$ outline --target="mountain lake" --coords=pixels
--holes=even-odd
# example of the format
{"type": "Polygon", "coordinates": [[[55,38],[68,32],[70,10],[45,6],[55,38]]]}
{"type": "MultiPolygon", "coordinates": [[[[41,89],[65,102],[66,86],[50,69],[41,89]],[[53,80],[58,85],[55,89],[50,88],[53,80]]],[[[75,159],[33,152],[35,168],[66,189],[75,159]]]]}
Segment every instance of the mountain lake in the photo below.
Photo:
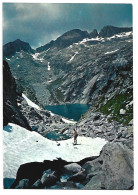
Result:
{"type": "Polygon", "coordinates": [[[49,105],[45,106],[45,108],[55,114],[57,114],[61,116],[65,117],[69,119],[73,119],[74,121],[78,121],[81,117],[81,115],[85,113],[90,107],[92,105],[88,104],[68,104],[64,105],[49,105]]]}

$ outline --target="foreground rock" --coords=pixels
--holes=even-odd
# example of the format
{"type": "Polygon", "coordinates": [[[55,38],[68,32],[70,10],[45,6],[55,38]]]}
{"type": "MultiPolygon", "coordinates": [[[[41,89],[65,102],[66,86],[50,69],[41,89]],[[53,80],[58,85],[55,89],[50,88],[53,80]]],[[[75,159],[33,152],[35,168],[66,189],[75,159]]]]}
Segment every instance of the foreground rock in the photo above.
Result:
{"type": "Polygon", "coordinates": [[[58,179],[55,174],[55,172],[53,172],[49,174],[48,173],[44,173],[41,179],[41,182],[43,186],[51,186],[55,184],[58,180],[58,179]]]}
{"type": "Polygon", "coordinates": [[[132,189],[134,184],[133,159],[133,151],[127,147],[120,143],[111,143],[106,145],[103,149],[102,153],[99,158],[95,160],[95,164],[99,162],[101,162],[101,167],[99,163],[97,166],[98,169],[96,174],[95,169],[93,171],[93,162],[85,165],[83,166],[86,168],[86,172],[93,174],[91,179],[88,183],[84,188],[85,190],[88,189],[99,190],[97,189],[117,190],[123,190],[132,189]]]}
{"type": "Polygon", "coordinates": [[[68,162],[61,159],[56,159],[58,160],[49,161],[47,160],[42,163],[37,162],[29,163],[20,166],[19,170],[18,170],[16,179],[11,188],[24,189],[34,189],[51,188],[72,189],[76,189],[81,187],[79,186],[82,186],[81,182],[85,181],[86,175],[85,171],[80,164],[84,164],[87,160],[88,159],[83,159],[83,160],[76,163],[68,162]],[[65,177],[66,175],[67,180],[63,180],[62,178],[65,177]]]}
{"type": "Polygon", "coordinates": [[[21,179],[23,180],[19,181],[19,185],[17,187],[16,185],[16,189],[28,189],[29,187],[29,180],[27,179],[21,179]]]}
{"type": "Polygon", "coordinates": [[[66,165],[64,166],[65,172],[70,173],[68,174],[77,173],[81,171],[82,171],[82,167],[76,163],[71,163],[73,164],[66,165]]]}
{"type": "Polygon", "coordinates": [[[84,181],[86,177],[86,173],[84,169],[82,170],[84,171],[81,171],[75,174],[69,178],[69,181],[80,182],[84,181]]]}
{"type": "Polygon", "coordinates": [[[31,188],[34,189],[41,189],[43,186],[40,179],[38,179],[32,186],[31,188]]]}
{"type": "Polygon", "coordinates": [[[52,161],[46,161],[42,163],[35,163],[37,162],[26,164],[21,166],[18,171],[16,180],[12,186],[12,188],[24,189],[27,188],[40,189],[44,188],[49,189],[74,189],[97,190],[103,190],[101,189],[110,190],[126,190],[133,189],[134,182],[133,161],[133,151],[126,146],[121,143],[109,143],[104,146],[102,151],[99,157],[90,161],[85,160],[74,163],[65,161],[61,159],[56,160],[52,161]],[[30,173],[29,170],[33,170],[30,173]]]}

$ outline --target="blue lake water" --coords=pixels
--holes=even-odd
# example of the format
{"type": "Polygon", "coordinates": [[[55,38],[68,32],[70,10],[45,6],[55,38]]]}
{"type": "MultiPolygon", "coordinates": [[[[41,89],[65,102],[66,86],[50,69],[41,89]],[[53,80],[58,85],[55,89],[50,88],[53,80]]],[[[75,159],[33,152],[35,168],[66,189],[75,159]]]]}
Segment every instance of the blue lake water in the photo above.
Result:
{"type": "Polygon", "coordinates": [[[54,131],[52,131],[47,133],[45,136],[47,138],[51,140],[57,141],[61,140],[65,140],[70,139],[68,138],[70,137],[65,134],[60,134],[58,130],[54,131]]]}
{"type": "Polygon", "coordinates": [[[46,106],[45,108],[50,111],[54,113],[65,117],[69,119],[75,119],[73,120],[78,121],[80,119],[81,115],[85,113],[90,107],[92,105],[88,104],[67,104],[65,105],[54,105],[46,106]]]}

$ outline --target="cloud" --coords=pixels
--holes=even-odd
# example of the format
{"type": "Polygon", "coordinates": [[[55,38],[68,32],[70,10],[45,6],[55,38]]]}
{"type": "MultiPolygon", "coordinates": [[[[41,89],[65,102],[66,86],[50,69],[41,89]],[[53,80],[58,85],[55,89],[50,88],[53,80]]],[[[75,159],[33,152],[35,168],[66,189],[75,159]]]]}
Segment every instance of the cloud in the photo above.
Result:
{"type": "Polygon", "coordinates": [[[98,31],[104,26],[110,24],[116,26],[132,26],[132,6],[128,4],[78,4],[72,3],[74,4],[50,3],[3,3],[3,40],[4,44],[15,39],[20,38],[21,40],[29,42],[31,46],[36,47],[45,44],[53,39],[55,39],[60,35],[69,30],[79,28],[83,30],[87,30],[91,32],[95,27],[98,31]]]}

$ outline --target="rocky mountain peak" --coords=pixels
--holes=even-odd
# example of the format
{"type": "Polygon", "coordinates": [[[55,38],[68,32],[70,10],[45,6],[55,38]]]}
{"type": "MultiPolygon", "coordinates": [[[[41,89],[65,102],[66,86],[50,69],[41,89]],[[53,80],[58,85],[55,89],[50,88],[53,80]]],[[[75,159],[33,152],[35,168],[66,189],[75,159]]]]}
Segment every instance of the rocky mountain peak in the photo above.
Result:
{"type": "Polygon", "coordinates": [[[69,46],[70,45],[77,42],[89,37],[89,33],[87,31],[83,31],[79,29],[74,29],[66,32],[55,40],[56,41],[52,41],[49,43],[36,49],[37,52],[41,52],[49,48],[55,47],[61,49],[62,49],[69,46]]]}
{"type": "Polygon", "coordinates": [[[17,43],[22,43],[23,41],[22,42],[19,38],[14,41],[12,42],[17,43]]]}
{"type": "Polygon", "coordinates": [[[101,37],[110,37],[114,35],[119,33],[132,31],[132,27],[117,27],[110,25],[106,25],[108,26],[103,27],[100,32],[99,35],[101,37]]]}
{"type": "Polygon", "coordinates": [[[20,52],[22,50],[29,53],[34,53],[34,51],[31,47],[29,43],[22,41],[19,39],[14,40],[16,41],[10,42],[8,43],[3,46],[3,53],[4,57],[9,57],[13,55],[17,52],[20,52]]]}
{"type": "Polygon", "coordinates": [[[94,29],[90,34],[90,38],[94,38],[98,36],[98,33],[96,29],[94,29]]]}
{"type": "Polygon", "coordinates": [[[68,39],[70,37],[82,37],[82,38],[90,36],[88,35],[90,34],[86,31],[83,31],[79,29],[74,29],[72,30],[71,30],[63,34],[60,38],[64,38],[68,39]]]}

